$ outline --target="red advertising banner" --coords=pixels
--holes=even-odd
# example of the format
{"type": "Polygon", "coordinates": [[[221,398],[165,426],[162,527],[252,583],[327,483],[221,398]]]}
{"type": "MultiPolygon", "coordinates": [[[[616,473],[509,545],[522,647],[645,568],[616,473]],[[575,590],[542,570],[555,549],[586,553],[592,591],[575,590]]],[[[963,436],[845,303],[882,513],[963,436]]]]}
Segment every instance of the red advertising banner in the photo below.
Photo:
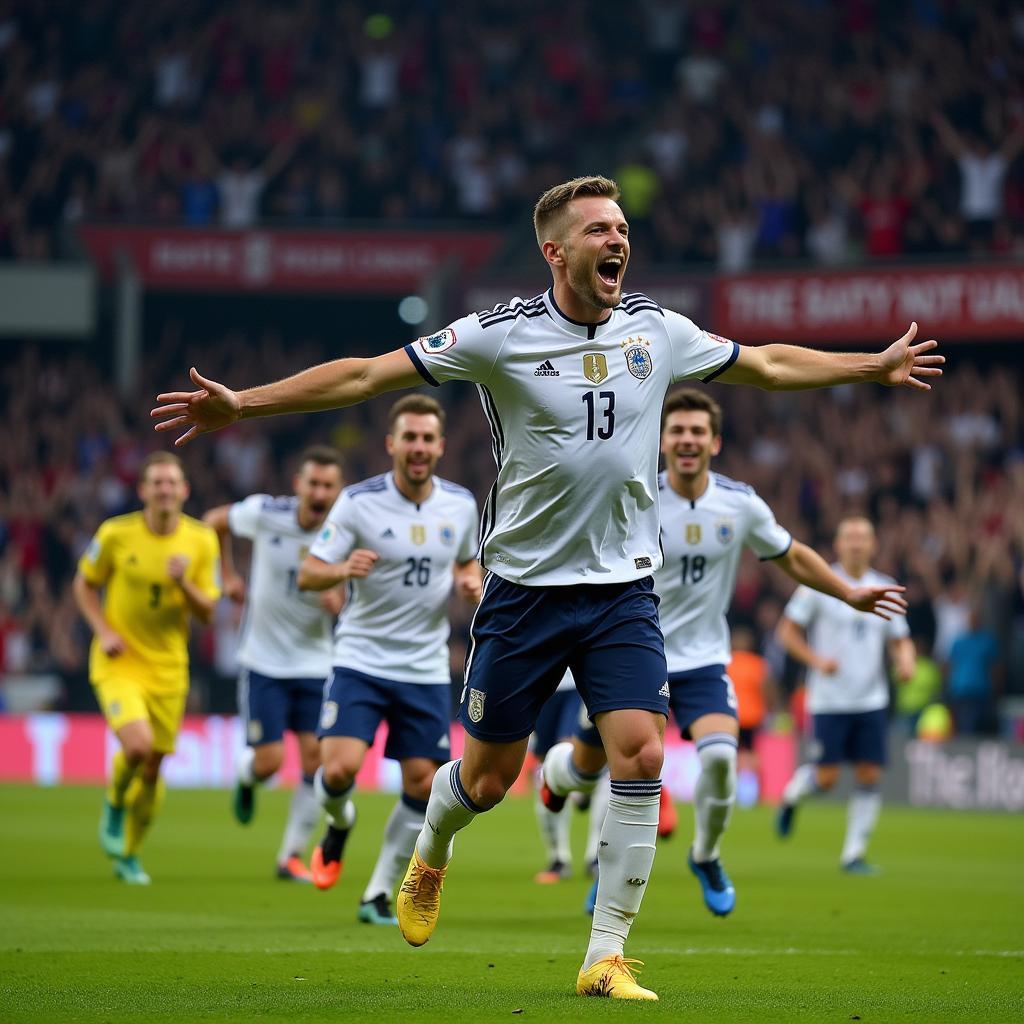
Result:
{"type": "MultiPolygon", "coordinates": [[[[0,782],[24,782],[45,785],[105,782],[108,765],[118,744],[99,714],[45,714],[0,716],[0,782]]],[[[186,716],[174,755],[165,761],[164,774],[169,786],[193,788],[230,788],[235,782],[235,759],[244,742],[243,726],[237,717],[186,716]]],[[[791,735],[760,734],[756,740],[760,761],[760,793],[763,800],[776,801],[795,766],[796,743],[791,735]]],[[[676,800],[690,801],[701,766],[692,743],[682,741],[674,731],[665,736],[665,761],[662,777],[676,800]]],[[[399,764],[382,756],[386,732],[382,726],[357,778],[359,789],[398,792],[402,783],[399,764]]],[[[284,766],[276,781],[293,786],[300,776],[297,745],[288,737],[284,766]]],[[[451,729],[452,758],[461,756],[465,734],[457,723],[451,729]]],[[[513,795],[529,792],[530,760],[513,789],[513,795]]]]}
{"type": "Polygon", "coordinates": [[[867,342],[900,336],[913,320],[919,324],[920,338],[979,340],[1024,338],[1024,267],[949,267],[818,273],[758,274],[719,278],[714,284],[711,320],[706,327],[742,342],[788,341],[867,342]]]}
{"type": "Polygon", "coordinates": [[[480,266],[494,253],[501,241],[501,234],[447,231],[401,232],[238,231],[91,225],[80,228],[80,239],[105,278],[114,275],[120,258],[127,258],[145,285],[153,289],[215,291],[348,292],[404,293],[417,287],[451,260],[462,266],[480,266]]]}

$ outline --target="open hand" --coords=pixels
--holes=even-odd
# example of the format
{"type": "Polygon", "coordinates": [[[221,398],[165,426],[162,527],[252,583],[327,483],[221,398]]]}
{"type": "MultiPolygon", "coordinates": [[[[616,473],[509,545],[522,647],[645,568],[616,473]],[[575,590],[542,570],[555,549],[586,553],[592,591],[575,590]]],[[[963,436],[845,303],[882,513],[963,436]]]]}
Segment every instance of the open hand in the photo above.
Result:
{"type": "Polygon", "coordinates": [[[880,356],[879,382],[887,386],[897,386],[904,385],[921,390],[931,390],[931,385],[919,378],[942,375],[941,365],[946,361],[943,356],[935,354],[926,354],[938,347],[938,342],[933,339],[922,342],[916,345],[911,344],[916,336],[918,328],[916,322],[912,322],[906,334],[889,346],[880,356]]]}
{"type": "Polygon", "coordinates": [[[846,603],[859,611],[868,612],[889,621],[894,615],[906,615],[907,603],[900,594],[905,591],[905,587],[896,585],[874,585],[852,589],[846,599],[846,603]]]}
{"type": "Polygon", "coordinates": [[[188,429],[175,440],[174,444],[179,447],[194,439],[199,434],[218,430],[230,425],[240,418],[241,404],[237,394],[220,383],[202,377],[193,366],[190,370],[190,378],[201,390],[189,392],[162,393],[157,396],[158,406],[151,410],[151,418],[162,420],[155,425],[155,431],[167,431],[187,427],[188,429]]]}

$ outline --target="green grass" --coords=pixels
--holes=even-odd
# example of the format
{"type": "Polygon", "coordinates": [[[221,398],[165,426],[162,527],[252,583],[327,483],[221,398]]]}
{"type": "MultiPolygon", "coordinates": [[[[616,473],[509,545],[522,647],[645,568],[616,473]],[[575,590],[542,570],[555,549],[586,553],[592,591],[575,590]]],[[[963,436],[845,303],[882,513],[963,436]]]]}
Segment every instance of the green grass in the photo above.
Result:
{"type": "Polygon", "coordinates": [[[515,799],[482,818],[459,838],[438,929],[428,946],[414,951],[392,930],[356,924],[355,907],[371,867],[391,798],[360,795],[361,818],[339,887],[327,894],[270,879],[287,794],[263,793],[258,819],[245,831],[229,818],[227,793],[171,792],[144,853],[154,886],[138,890],[115,883],[95,841],[99,790],[0,787],[0,1021],[78,1022],[249,1021],[475,1021],[657,1020],[715,1022],[912,1022],[1024,1021],[1024,821],[1019,817],[885,809],[872,853],[885,870],[880,878],[843,877],[835,866],[844,823],[842,806],[822,804],[805,808],[787,845],[774,840],[768,810],[738,812],[727,840],[726,862],[738,889],[738,910],[726,920],[711,918],[684,863],[689,818],[684,807],[681,836],[663,845],[627,952],[647,961],[642,980],[661,994],[658,1005],[577,999],[572,990],[590,926],[580,909],[588,883],[582,878],[547,889],[530,881],[542,858],[529,802],[515,799]]]}

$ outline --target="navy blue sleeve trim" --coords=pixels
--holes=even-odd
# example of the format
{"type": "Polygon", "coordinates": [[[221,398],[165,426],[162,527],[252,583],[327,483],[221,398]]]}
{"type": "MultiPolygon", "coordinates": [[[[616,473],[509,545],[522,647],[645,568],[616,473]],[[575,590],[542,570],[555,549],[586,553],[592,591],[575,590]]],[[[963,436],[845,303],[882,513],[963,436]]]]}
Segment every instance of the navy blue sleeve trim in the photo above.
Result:
{"type": "Polygon", "coordinates": [[[787,554],[791,549],[793,542],[793,537],[790,535],[789,541],[783,550],[774,555],[762,557],[758,560],[763,561],[776,560],[787,554]]]}
{"type": "Polygon", "coordinates": [[[727,360],[717,369],[707,376],[700,380],[704,383],[709,383],[715,379],[731,367],[738,358],[740,349],[736,342],[732,342],[733,348],[731,353],[727,360]]]}
{"type": "Polygon", "coordinates": [[[440,383],[436,380],[416,353],[411,343],[404,346],[406,352],[415,367],[428,384],[434,387],[439,387],[440,383]]]}

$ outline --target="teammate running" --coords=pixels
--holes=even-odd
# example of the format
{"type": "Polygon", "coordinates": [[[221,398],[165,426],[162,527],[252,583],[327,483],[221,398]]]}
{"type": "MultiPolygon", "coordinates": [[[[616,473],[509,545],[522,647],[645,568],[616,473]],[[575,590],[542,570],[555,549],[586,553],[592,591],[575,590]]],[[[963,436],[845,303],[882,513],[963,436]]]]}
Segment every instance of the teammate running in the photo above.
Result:
{"type": "Polygon", "coordinates": [[[302,859],[319,819],[320,807],[313,790],[313,775],[319,765],[319,745],[316,732],[324,683],[330,671],[332,625],[344,601],[338,587],[312,596],[297,589],[297,572],[343,485],[341,455],[331,447],[314,446],[301,453],[291,498],[256,493],[238,502],[213,508],[203,517],[220,538],[224,590],[233,600],[246,602],[243,631],[238,654],[241,671],[238,689],[239,712],[243,716],[247,745],[239,755],[233,809],[238,822],[248,825],[255,813],[257,785],[270,779],[283,766],[285,730],[293,731],[298,741],[302,778],[294,792],[277,860],[277,878],[308,882],[312,878],[302,859]],[[252,565],[249,592],[235,570],[231,536],[252,541],[252,565]]]}

